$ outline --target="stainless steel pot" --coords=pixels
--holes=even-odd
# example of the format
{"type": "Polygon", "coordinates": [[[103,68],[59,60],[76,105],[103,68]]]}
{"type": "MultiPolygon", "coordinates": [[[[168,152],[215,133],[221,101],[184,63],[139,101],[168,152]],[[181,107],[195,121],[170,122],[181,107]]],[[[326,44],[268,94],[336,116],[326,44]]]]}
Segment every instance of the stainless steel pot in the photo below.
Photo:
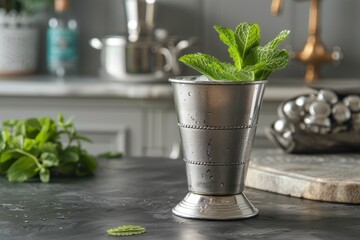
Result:
{"type": "Polygon", "coordinates": [[[154,41],[142,42],[129,42],[126,36],[109,36],[101,39],[97,38],[90,39],[90,45],[96,49],[101,50],[101,59],[100,76],[105,79],[109,80],[124,81],[157,81],[167,79],[174,65],[173,61],[174,59],[170,50],[162,45],[161,42],[154,41]]]}

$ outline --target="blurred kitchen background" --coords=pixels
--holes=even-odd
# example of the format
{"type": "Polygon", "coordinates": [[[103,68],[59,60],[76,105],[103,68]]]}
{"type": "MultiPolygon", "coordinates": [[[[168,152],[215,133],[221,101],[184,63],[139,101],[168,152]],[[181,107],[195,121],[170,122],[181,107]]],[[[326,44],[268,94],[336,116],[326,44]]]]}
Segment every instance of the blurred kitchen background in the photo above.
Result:
{"type": "MultiPolygon", "coordinates": [[[[298,51],[302,50],[307,37],[310,0],[283,0],[283,11],[277,16],[273,16],[270,10],[271,0],[226,0],[222,1],[204,0],[156,0],[155,27],[167,29],[169,34],[185,38],[195,36],[199,38],[196,46],[185,51],[200,51],[215,55],[222,59],[227,59],[227,49],[218,39],[217,33],[213,29],[212,25],[217,24],[233,28],[241,21],[258,22],[262,28],[262,41],[267,42],[283,29],[291,29],[291,34],[283,46],[298,51]]],[[[320,19],[320,36],[328,51],[339,45],[344,56],[339,65],[325,64],[321,69],[321,73],[324,78],[359,78],[360,74],[358,67],[360,60],[360,32],[356,27],[360,19],[358,12],[360,8],[360,1],[354,0],[339,1],[335,0],[321,0],[320,19]]],[[[80,36],[80,74],[96,75],[99,64],[99,52],[93,50],[88,43],[90,38],[122,33],[126,33],[126,22],[124,0],[71,0],[71,9],[79,22],[80,36]]],[[[272,78],[280,77],[287,78],[302,78],[306,67],[298,62],[291,62],[289,67],[272,75],[272,78]]],[[[46,73],[44,54],[40,61],[40,73],[46,73]]],[[[40,50],[45,51],[45,46],[40,50]]]]}
{"type": "MultiPolygon", "coordinates": [[[[62,82],[55,81],[47,72],[46,63],[46,33],[48,19],[44,18],[40,23],[38,70],[33,74],[14,78],[6,75],[0,76],[0,121],[15,118],[50,116],[55,117],[60,111],[66,116],[73,116],[80,132],[93,139],[94,144],[89,145],[90,152],[97,153],[109,150],[122,151],[125,155],[142,156],[163,156],[178,157],[180,143],[171,87],[167,80],[150,82],[112,82],[100,79],[98,73],[100,66],[100,52],[89,45],[90,39],[127,33],[127,24],[124,0],[70,0],[70,9],[79,26],[79,68],[78,75],[67,78],[62,82]]],[[[216,24],[232,28],[243,21],[260,23],[262,31],[262,45],[273,38],[283,29],[291,29],[291,34],[282,46],[292,51],[302,51],[308,35],[310,0],[282,0],[282,10],[277,17],[271,14],[271,0],[155,0],[155,28],[162,28],[168,31],[168,36],[176,36],[178,40],[196,37],[197,41],[193,46],[185,49],[180,53],[201,52],[216,56],[224,61],[228,60],[227,47],[220,42],[212,25],[216,24]]],[[[360,74],[358,66],[360,62],[360,31],[356,26],[360,21],[360,0],[320,0],[320,37],[327,50],[332,51],[334,47],[341,49],[342,60],[321,65],[320,72],[323,79],[319,81],[323,86],[346,85],[351,87],[360,85],[360,74]]],[[[296,61],[291,61],[287,69],[275,73],[270,77],[265,96],[255,142],[255,146],[268,147],[272,145],[265,135],[265,130],[277,117],[277,108],[284,100],[309,91],[304,83],[305,65],[296,61]]],[[[181,74],[194,74],[192,70],[181,65],[181,74]]],[[[0,46],[0,50],[6,48],[5,44],[0,46]]],[[[51,17],[51,11],[45,15],[51,17]]]]}

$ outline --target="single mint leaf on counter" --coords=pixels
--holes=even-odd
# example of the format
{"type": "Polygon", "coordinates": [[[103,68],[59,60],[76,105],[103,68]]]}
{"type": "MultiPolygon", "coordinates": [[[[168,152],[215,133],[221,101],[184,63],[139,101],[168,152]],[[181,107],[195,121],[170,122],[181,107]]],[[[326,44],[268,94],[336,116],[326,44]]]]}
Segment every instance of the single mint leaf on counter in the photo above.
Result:
{"type": "Polygon", "coordinates": [[[7,176],[9,181],[12,182],[22,182],[34,176],[38,173],[39,169],[34,160],[26,156],[23,156],[16,160],[7,171],[7,176]]]}
{"type": "Polygon", "coordinates": [[[141,226],[133,225],[123,225],[115,228],[113,228],[106,230],[107,233],[112,236],[125,236],[136,235],[145,233],[145,228],[141,226]]]}
{"type": "Polygon", "coordinates": [[[254,75],[252,71],[243,70],[239,70],[234,66],[228,63],[221,62],[216,58],[205,54],[197,53],[195,54],[191,54],[183,55],[179,60],[185,64],[195,69],[210,79],[221,80],[245,81],[254,81],[254,75]]]}
{"type": "Polygon", "coordinates": [[[105,152],[98,154],[98,157],[100,158],[111,159],[116,158],[120,158],[124,155],[121,152],[117,151],[108,151],[106,152],[105,152]]]}

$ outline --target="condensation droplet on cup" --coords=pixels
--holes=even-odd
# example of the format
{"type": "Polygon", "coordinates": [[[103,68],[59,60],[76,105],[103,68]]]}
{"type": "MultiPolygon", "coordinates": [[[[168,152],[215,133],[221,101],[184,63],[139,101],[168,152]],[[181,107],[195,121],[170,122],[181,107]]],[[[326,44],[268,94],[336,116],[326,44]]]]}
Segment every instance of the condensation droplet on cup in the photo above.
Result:
{"type": "Polygon", "coordinates": [[[207,212],[208,208],[209,208],[207,204],[202,205],[200,207],[200,211],[198,211],[202,214],[205,214],[207,212]]]}

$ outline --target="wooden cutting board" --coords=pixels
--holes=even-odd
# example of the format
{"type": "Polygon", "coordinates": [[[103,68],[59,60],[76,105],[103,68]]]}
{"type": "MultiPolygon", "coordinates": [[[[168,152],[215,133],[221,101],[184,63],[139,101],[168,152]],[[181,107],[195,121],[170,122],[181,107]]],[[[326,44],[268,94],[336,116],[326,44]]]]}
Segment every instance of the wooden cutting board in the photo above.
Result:
{"type": "Polygon", "coordinates": [[[246,179],[246,186],[258,189],[286,195],[314,200],[347,203],[360,204],[360,154],[329,154],[305,155],[287,154],[278,149],[254,149],[252,155],[246,179]]]}

